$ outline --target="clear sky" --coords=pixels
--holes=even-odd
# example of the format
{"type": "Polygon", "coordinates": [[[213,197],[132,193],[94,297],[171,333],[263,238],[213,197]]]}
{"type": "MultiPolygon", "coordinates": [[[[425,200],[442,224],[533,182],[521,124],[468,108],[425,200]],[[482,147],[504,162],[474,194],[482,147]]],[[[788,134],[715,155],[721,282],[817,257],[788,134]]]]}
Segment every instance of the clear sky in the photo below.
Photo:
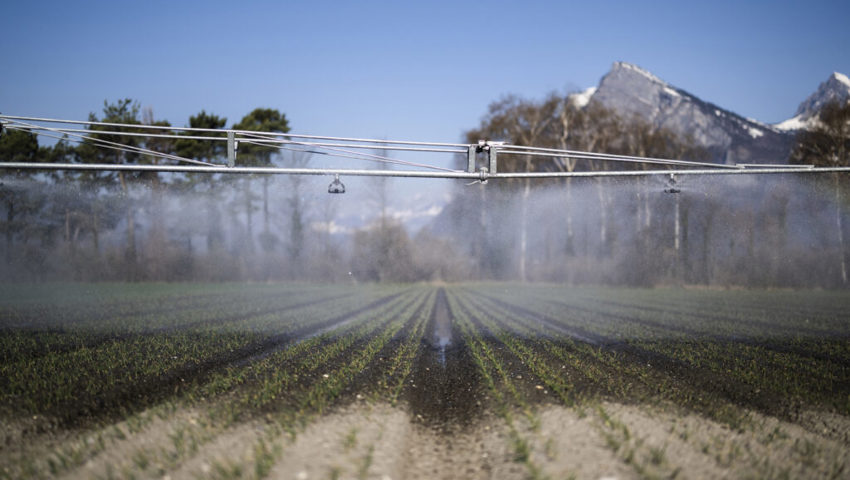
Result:
{"type": "Polygon", "coordinates": [[[508,92],[536,99],[551,91],[577,90],[596,85],[615,60],[635,63],[674,85],[742,115],[772,124],[793,116],[798,104],[834,71],[850,73],[850,3],[846,1],[560,1],[448,2],[300,1],[274,2],[230,1],[4,1],[0,11],[0,113],[85,120],[89,112],[100,113],[104,101],[130,97],[153,109],[156,118],[181,126],[202,109],[228,118],[229,126],[257,106],[277,108],[287,115],[294,133],[455,142],[465,129],[475,127],[491,102],[508,92]]]}

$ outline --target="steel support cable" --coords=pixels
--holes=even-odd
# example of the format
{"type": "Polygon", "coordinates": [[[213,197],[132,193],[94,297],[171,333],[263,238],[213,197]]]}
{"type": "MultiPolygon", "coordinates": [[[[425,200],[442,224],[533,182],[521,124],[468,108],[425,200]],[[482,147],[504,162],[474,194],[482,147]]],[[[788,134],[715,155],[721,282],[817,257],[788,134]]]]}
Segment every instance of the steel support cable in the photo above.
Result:
{"type": "MultiPolygon", "coordinates": [[[[319,150],[313,150],[299,149],[291,148],[283,146],[279,146],[275,148],[278,148],[284,150],[296,152],[303,152],[320,155],[343,158],[346,158],[358,160],[373,160],[356,155],[351,155],[340,153],[332,153],[319,150]]],[[[450,172],[457,172],[457,170],[444,170],[450,172]]],[[[388,163],[399,163],[397,162],[385,162],[388,163]]],[[[439,168],[438,166],[433,168],[439,168]]]]}
{"type": "MultiPolygon", "coordinates": [[[[125,145],[120,143],[78,134],[66,132],[60,129],[56,129],[49,127],[42,127],[18,121],[11,125],[17,126],[19,130],[25,130],[38,135],[44,133],[32,132],[32,127],[36,127],[41,130],[45,130],[56,133],[60,133],[79,138],[79,141],[88,141],[96,143],[106,148],[110,148],[128,153],[140,153],[191,164],[207,166],[215,166],[215,164],[196,160],[156,151],[144,148],[125,145]]],[[[8,128],[11,124],[4,124],[8,128]]],[[[98,132],[88,132],[92,134],[98,132]]]]}
{"type": "MultiPolygon", "coordinates": [[[[36,133],[36,135],[46,136],[60,140],[68,140],[67,136],[76,137],[70,140],[79,143],[83,143],[87,141],[95,143],[97,147],[128,153],[138,153],[175,161],[188,163],[201,166],[216,166],[216,164],[207,162],[199,161],[139,147],[135,147],[99,139],[61,132],[66,135],[62,137],[42,132],[36,133]]],[[[6,123],[6,127],[11,129],[33,133],[28,129],[17,126],[10,126],[6,123]]]]}
{"type": "Polygon", "coordinates": [[[318,150],[298,150],[285,147],[281,145],[276,145],[270,146],[262,142],[243,140],[241,142],[255,145],[278,149],[301,152],[307,152],[322,155],[366,161],[375,161],[385,163],[407,165],[399,161],[395,161],[391,159],[380,160],[367,158],[362,157],[360,153],[354,152],[350,154],[325,152],[318,150]]]}
{"type": "Polygon", "coordinates": [[[586,154],[555,154],[531,151],[527,152],[507,150],[498,150],[498,154],[512,154],[534,156],[552,158],[568,158],[605,161],[610,162],[616,162],[642,164],[670,165],[675,166],[688,166],[700,168],[704,168],[709,167],[713,168],[734,169],[740,169],[740,167],[720,164],[705,163],[697,162],[668,160],[662,159],[653,159],[649,158],[645,159],[630,158],[626,156],[602,156],[590,153],[586,154]]]}
{"type": "MultiPolygon", "coordinates": [[[[137,124],[125,124],[105,122],[82,121],[6,115],[0,114],[0,120],[4,119],[34,121],[50,123],[58,123],[88,125],[111,126],[148,129],[161,129],[165,128],[177,131],[187,131],[204,132],[225,133],[232,130],[235,134],[251,133],[255,134],[259,132],[252,131],[227,129],[214,129],[190,127],[167,127],[137,124]]],[[[369,139],[349,137],[342,137],[309,135],[289,133],[282,133],[276,135],[281,136],[322,140],[361,142],[403,145],[413,145],[466,148],[467,144],[435,142],[369,139]]]]}
{"type": "MultiPolygon", "coordinates": [[[[75,138],[68,138],[67,134],[61,137],[50,133],[40,132],[41,133],[36,133],[37,135],[55,139],[62,141],[69,141],[80,144],[92,139],[83,138],[79,139],[75,138]]],[[[102,148],[130,153],[144,153],[132,151],[127,148],[121,148],[108,145],[101,145],[98,147],[102,148]]],[[[177,157],[153,151],[147,154],[167,159],[180,159],[183,157],[177,157]]],[[[10,127],[7,128],[18,131],[29,132],[29,130],[14,126],[10,127]]],[[[218,166],[217,164],[204,162],[194,163],[196,164],[206,166],[218,166]]],[[[188,159],[184,159],[182,160],[191,163],[195,162],[195,161],[188,159]]]]}
{"type": "MultiPolygon", "coordinates": [[[[115,131],[66,128],[55,128],[32,124],[26,124],[31,126],[32,130],[60,131],[64,133],[89,134],[108,135],[154,138],[200,140],[228,141],[226,135],[227,131],[222,130],[218,132],[223,135],[215,137],[211,136],[197,136],[174,134],[115,131]]],[[[157,127],[161,130],[169,130],[169,127],[157,127]]]]}
{"type": "Polygon", "coordinates": [[[38,135],[47,136],[53,138],[62,138],[40,132],[42,130],[59,133],[79,139],[74,141],[80,142],[89,141],[96,143],[102,143],[105,148],[110,148],[127,152],[140,153],[144,153],[170,159],[202,165],[215,165],[210,163],[198,161],[174,155],[137,147],[126,145],[120,143],[92,137],[75,132],[80,132],[90,134],[99,132],[88,130],[71,130],[34,125],[24,122],[16,122],[10,125],[18,126],[18,130],[26,131],[38,135]],[[113,145],[109,147],[107,145],[113,145]]]}
{"type": "Polygon", "coordinates": [[[739,163],[735,165],[743,169],[762,168],[768,166],[772,167],[772,168],[807,169],[815,168],[815,166],[810,164],[778,164],[774,165],[758,164],[743,164],[739,163]]]}
{"type": "MultiPolygon", "coordinates": [[[[428,148],[410,147],[399,147],[372,145],[366,143],[354,144],[327,143],[319,142],[296,142],[292,140],[273,138],[267,138],[261,137],[262,132],[258,132],[251,137],[270,143],[296,143],[320,147],[332,147],[351,148],[370,149],[394,151],[405,151],[435,153],[448,153],[452,154],[463,153],[467,153],[467,149],[428,148]]],[[[240,137],[236,137],[237,140],[244,139],[247,135],[240,137]]]]}
{"type": "Polygon", "coordinates": [[[548,149],[537,147],[523,147],[531,151],[526,152],[507,150],[498,150],[499,153],[564,158],[575,158],[591,160],[607,160],[617,162],[654,164],[717,168],[735,170],[750,168],[814,168],[814,165],[793,165],[762,163],[737,163],[733,165],[728,165],[720,163],[698,162],[687,160],[677,160],[648,157],[641,157],[608,153],[580,152],[581,151],[548,149]],[[544,153],[548,150],[555,152],[570,152],[567,154],[558,154],[544,153]]]}
{"type": "MultiPolygon", "coordinates": [[[[381,162],[403,165],[412,167],[427,168],[437,170],[453,172],[457,170],[420,163],[406,161],[389,157],[378,155],[359,152],[354,152],[335,147],[321,146],[326,150],[346,154],[346,158],[356,158],[364,160],[373,160],[381,162]],[[351,157],[355,155],[359,157],[351,157]]],[[[313,147],[318,146],[311,142],[297,142],[289,140],[282,143],[313,147]]],[[[260,145],[260,143],[254,142],[247,142],[253,144],[260,145]]]]}
{"type": "Polygon", "coordinates": [[[549,152],[553,156],[587,155],[596,157],[619,158],[625,158],[639,160],[649,160],[665,162],[679,162],[712,167],[713,166],[721,166],[727,168],[734,168],[736,167],[706,162],[694,162],[675,159],[666,159],[654,157],[650,157],[630,155],[602,153],[583,151],[564,149],[558,149],[543,147],[537,147],[509,144],[502,144],[495,147],[514,153],[519,153],[523,154],[528,153],[523,151],[511,151],[511,149],[516,150],[525,150],[539,152],[549,152]]]}
{"type": "MultiPolygon", "coordinates": [[[[112,143],[105,140],[88,137],[85,134],[136,136],[151,138],[214,140],[227,140],[227,137],[203,137],[180,135],[152,134],[138,132],[96,131],[81,129],[75,129],[55,128],[29,124],[21,121],[4,125],[26,125],[26,130],[41,130],[61,133],[83,139],[100,142],[105,144],[112,143]]],[[[362,160],[369,160],[363,156],[372,157],[378,160],[401,165],[447,171],[456,171],[451,169],[375,155],[338,149],[327,145],[337,145],[335,144],[318,144],[310,142],[297,142],[289,140],[272,140],[260,135],[249,135],[258,138],[260,142],[246,140],[245,137],[237,137],[237,140],[261,146],[269,146],[268,143],[279,144],[291,144],[307,146],[317,146],[331,150],[347,153],[349,155],[334,155],[322,152],[327,155],[362,160]]],[[[168,154],[144,150],[139,147],[124,146],[127,148],[136,149],[140,152],[155,154],[160,157],[202,165],[214,166],[214,163],[202,162],[168,154]]],[[[389,148],[364,145],[352,145],[356,148],[382,148],[388,150],[405,150],[456,153],[466,152],[462,150],[444,150],[390,147],[389,148]]],[[[40,135],[51,136],[44,133],[33,132],[40,135]]],[[[61,137],[50,136],[56,139],[61,137]]],[[[277,148],[276,144],[271,148],[277,148]]]]}
{"type": "MultiPolygon", "coordinates": [[[[311,153],[335,157],[352,159],[366,161],[373,161],[383,163],[400,165],[412,167],[427,168],[441,171],[452,172],[459,171],[446,168],[395,159],[373,155],[364,154],[359,152],[349,152],[341,153],[327,152],[319,150],[298,150],[285,147],[281,145],[276,145],[269,148],[277,148],[292,151],[305,151],[311,153]],[[363,155],[367,155],[375,158],[367,158],[363,155]]],[[[269,146],[261,142],[247,141],[242,142],[261,146],[269,146]]],[[[298,142],[292,142],[292,144],[298,145],[298,142]]],[[[304,146],[310,146],[308,143],[304,146]]]]}
{"type": "Polygon", "coordinates": [[[498,154],[519,154],[537,156],[559,157],[589,159],[660,164],[731,169],[739,169],[739,166],[701,162],[626,155],[612,154],[567,150],[506,144],[496,146],[498,154]]]}
{"type": "MultiPolygon", "coordinates": [[[[114,135],[151,138],[159,138],[181,140],[227,141],[226,130],[217,130],[218,136],[204,136],[158,133],[133,132],[63,128],[54,128],[37,125],[32,125],[32,130],[60,131],[64,133],[90,134],[95,133],[99,135],[114,135]]],[[[315,146],[341,147],[352,148],[375,149],[398,151],[408,151],[442,153],[466,153],[467,150],[456,149],[382,146],[363,144],[343,144],[331,143],[309,142],[309,144],[315,146]]],[[[256,132],[256,134],[249,134],[244,131],[233,131],[241,133],[234,139],[241,142],[246,138],[253,138],[262,139],[269,143],[289,143],[293,141],[269,137],[259,135],[266,132],[256,132]]],[[[171,127],[157,127],[161,130],[169,130],[171,127]]],[[[307,144],[308,142],[298,142],[307,144]]]]}
{"type": "MultiPolygon", "coordinates": [[[[129,153],[144,153],[131,150],[125,146],[119,147],[108,145],[98,145],[101,148],[129,153]]],[[[48,133],[41,132],[36,134],[38,135],[61,140],[69,140],[66,135],[62,137],[48,133]]],[[[163,154],[151,151],[150,155],[163,158],[168,158],[168,154],[163,154]]],[[[92,140],[90,139],[70,139],[70,141],[77,143],[82,143],[86,140],[92,140]]],[[[6,127],[15,130],[28,132],[28,130],[17,127],[6,127]]],[[[214,164],[203,162],[198,164],[204,166],[217,166],[214,164]]],[[[38,165],[51,165],[49,164],[35,164],[38,165]]],[[[119,164],[110,164],[114,166],[119,164]]],[[[109,169],[101,169],[105,171],[109,169]]],[[[72,165],[78,165],[77,163],[72,165]]],[[[109,163],[104,165],[110,165],[109,163]]]]}

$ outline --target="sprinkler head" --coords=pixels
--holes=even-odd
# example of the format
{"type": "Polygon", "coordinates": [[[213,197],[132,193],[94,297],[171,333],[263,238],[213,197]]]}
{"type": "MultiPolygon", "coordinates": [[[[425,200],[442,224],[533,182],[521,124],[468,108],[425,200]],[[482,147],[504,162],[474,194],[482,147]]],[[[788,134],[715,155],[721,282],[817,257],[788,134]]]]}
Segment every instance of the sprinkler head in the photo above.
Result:
{"type": "Polygon", "coordinates": [[[328,188],[328,193],[333,194],[341,194],[345,193],[345,187],[343,183],[339,180],[339,176],[340,175],[336,174],[334,179],[331,183],[328,188]]]}
{"type": "Polygon", "coordinates": [[[677,194],[681,192],[681,189],[676,186],[677,182],[674,174],[670,174],[667,184],[667,188],[663,189],[664,193],[673,194],[677,194]]]}

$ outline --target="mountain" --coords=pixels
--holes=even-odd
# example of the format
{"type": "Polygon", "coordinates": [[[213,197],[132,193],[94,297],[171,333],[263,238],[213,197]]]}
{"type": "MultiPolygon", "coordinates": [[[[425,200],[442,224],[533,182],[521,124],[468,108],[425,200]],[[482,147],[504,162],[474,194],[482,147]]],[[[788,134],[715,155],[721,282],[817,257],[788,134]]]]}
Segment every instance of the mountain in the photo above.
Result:
{"type": "Polygon", "coordinates": [[[578,103],[597,103],[627,118],[635,115],[659,127],[664,127],[680,135],[690,135],[696,143],[709,151],[714,162],[730,164],[743,163],[786,164],[794,139],[794,133],[746,118],[701,99],[679,88],[672,86],[644,69],[625,62],[616,62],[593,91],[585,91],[574,99],[578,103]],[[590,94],[589,100],[580,96],[590,94]]]}
{"type": "Polygon", "coordinates": [[[818,88],[814,93],[801,103],[794,117],[783,122],[774,125],[775,128],[784,131],[790,131],[808,128],[816,117],[821,108],[828,103],[835,101],[846,101],[850,100],[850,78],[843,74],[836,72],[830,76],[828,80],[820,84],[818,88]]]}

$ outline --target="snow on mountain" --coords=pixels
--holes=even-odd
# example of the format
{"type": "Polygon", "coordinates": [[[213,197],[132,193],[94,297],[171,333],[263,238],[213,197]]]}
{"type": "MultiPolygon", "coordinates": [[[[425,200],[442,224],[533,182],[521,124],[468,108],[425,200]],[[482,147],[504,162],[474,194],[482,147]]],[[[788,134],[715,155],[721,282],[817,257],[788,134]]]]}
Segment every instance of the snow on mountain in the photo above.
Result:
{"type": "Polygon", "coordinates": [[[591,87],[581,92],[570,94],[569,97],[570,101],[578,108],[584,108],[589,102],[591,98],[598,88],[595,87],[591,87]]]}
{"type": "Polygon", "coordinates": [[[850,78],[843,74],[838,72],[833,72],[833,76],[838,82],[842,83],[849,88],[850,88],[850,78]]]}
{"type": "Polygon", "coordinates": [[[805,119],[798,115],[782,122],[773,125],[773,127],[779,130],[784,131],[793,131],[798,130],[807,129],[811,127],[813,118],[807,118],[805,119]]]}

